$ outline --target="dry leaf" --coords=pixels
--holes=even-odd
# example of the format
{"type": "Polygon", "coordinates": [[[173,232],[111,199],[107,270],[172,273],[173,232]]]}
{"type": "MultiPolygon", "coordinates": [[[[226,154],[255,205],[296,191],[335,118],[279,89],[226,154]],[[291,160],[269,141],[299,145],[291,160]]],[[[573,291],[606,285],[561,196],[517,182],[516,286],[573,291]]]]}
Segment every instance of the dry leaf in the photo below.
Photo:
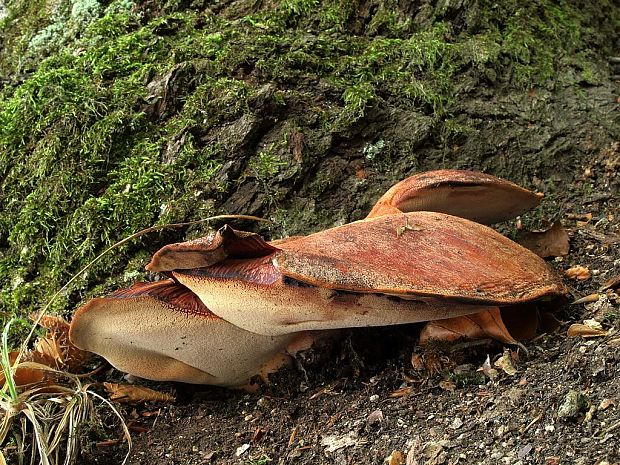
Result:
{"type": "Polygon", "coordinates": [[[569,337],[575,337],[580,336],[585,338],[592,337],[603,337],[608,335],[608,331],[592,327],[585,324],[573,324],[568,328],[567,335],[569,337]]]}
{"type": "Polygon", "coordinates": [[[297,437],[298,431],[299,431],[299,427],[297,426],[295,426],[291,432],[290,437],[289,435],[288,447],[291,447],[294,443],[297,437]]]}
{"type": "Polygon", "coordinates": [[[583,322],[585,325],[591,328],[596,329],[602,330],[603,329],[601,323],[595,319],[585,319],[583,322]]]}
{"type": "Polygon", "coordinates": [[[170,403],[175,401],[175,397],[168,393],[159,392],[143,386],[129,385],[124,385],[106,382],[103,384],[110,395],[110,400],[112,400],[123,403],[146,402],[159,402],[170,403]]]}
{"type": "Polygon", "coordinates": [[[616,400],[607,398],[602,400],[598,408],[600,410],[605,410],[611,406],[616,406],[616,400]]]}
{"type": "Polygon", "coordinates": [[[492,368],[489,355],[487,355],[486,359],[482,366],[480,370],[489,378],[493,381],[498,375],[498,371],[493,368],[492,368]]]}
{"type": "Polygon", "coordinates": [[[96,443],[97,447],[107,447],[114,446],[120,443],[121,440],[119,439],[109,439],[107,440],[101,441],[96,443]]]}
{"type": "Polygon", "coordinates": [[[144,433],[150,430],[146,427],[138,424],[132,423],[128,423],[127,426],[128,430],[132,432],[140,433],[144,433]]]}
{"type": "Polygon", "coordinates": [[[600,289],[600,291],[604,291],[608,289],[619,289],[620,287],[620,275],[616,275],[607,280],[600,289]]]}
{"type": "Polygon", "coordinates": [[[372,412],[368,415],[367,420],[366,422],[367,426],[372,426],[376,424],[380,423],[384,420],[384,416],[381,410],[377,409],[372,412]]]}
{"type": "Polygon", "coordinates": [[[585,423],[592,421],[594,415],[597,409],[595,405],[590,405],[590,406],[584,417],[584,422],[587,422],[585,423]]]}
{"type": "Polygon", "coordinates": [[[91,352],[84,351],[78,348],[71,343],[69,337],[69,330],[70,326],[68,322],[59,317],[51,315],[44,315],[38,323],[47,330],[46,334],[37,341],[33,353],[33,357],[40,359],[40,363],[44,363],[51,367],[75,373],[81,371],[86,363],[92,356],[91,352]]]}
{"type": "Polygon", "coordinates": [[[582,281],[587,280],[591,277],[591,273],[587,266],[574,266],[564,271],[564,275],[568,278],[582,281]]]}
{"type": "Polygon", "coordinates": [[[257,443],[264,437],[267,432],[268,431],[260,427],[258,427],[254,432],[251,441],[252,445],[257,443]]]}
{"type": "MultiPolygon", "coordinates": [[[[92,355],[76,348],[68,342],[68,324],[58,317],[44,316],[41,320],[41,325],[49,330],[47,334],[36,341],[34,349],[23,353],[20,359],[20,363],[13,375],[16,385],[21,386],[36,383],[51,382],[55,376],[53,372],[44,370],[45,367],[64,371],[73,366],[67,363],[67,358],[79,353],[83,354],[84,360],[92,355]],[[32,362],[42,367],[42,370],[32,366],[24,366],[24,362],[32,362]]],[[[9,354],[9,359],[12,365],[16,361],[19,351],[14,351],[9,354]]],[[[0,372],[0,383],[4,384],[4,377],[0,372]]]]}
{"type": "Polygon", "coordinates": [[[341,436],[335,435],[330,435],[324,436],[321,440],[321,446],[325,447],[324,452],[331,453],[343,448],[354,446],[367,444],[366,440],[358,438],[357,434],[354,432],[350,432],[346,434],[341,436]]]}
{"type": "Polygon", "coordinates": [[[595,302],[599,300],[600,296],[598,293],[593,293],[578,299],[571,303],[574,305],[577,304],[582,304],[595,302]]]}
{"type": "MultiPolygon", "coordinates": [[[[22,386],[30,384],[39,383],[45,381],[46,377],[46,373],[44,371],[27,367],[20,366],[14,371],[13,378],[17,386],[22,386]]],[[[20,351],[14,351],[9,353],[9,360],[11,365],[13,365],[20,351]]],[[[0,372],[0,384],[4,385],[5,380],[4,375],[0,372]]],[[[33,361],[24,356],[21,361],[33,361]]]]}
{"type": "Polygon", "coordinates": [[[567,233],[558,220],[548,230],[542,231],[520,233],[517,239],[518,243],[543,258],[568,255],[569,249],[569,238],[567,233]]]}
{"type": "Polygon", "coordinates": [[[497,367],[503,370],[507,374],[511,376],[516,375],[517,371],[513,364],[512,358],[509,350],[505,350],[503,354],[494,364],[497,367]]]}
{"type": "Polygon", "coordinates": [[[404,397],[408,395],[412,392],[412,388],[410,387],[406,387],[395,390],[388,395],[389,398],[399,398],[404,397]]]}
{"type": "Polygon", "coordinates": [[[406,465],[418,465],[419,463],[418,458],[421,458],[421,442],[419,437],[416,437],[413,442],[407,454],[406,459],[406,465]]]}
{"type": "Polygon", "coordinates": [[[511,335],[504,323],[499,308],[493,310],[489,310],[469,315],[441,320],[432,321],[427,323],[421,332],[419,341],[420,345],[426,344],[431,340],[454,341],[460,339],[470,339],[477,340],[491,337],[502,342],[514,344],[516,341],[511,335]]]}
{"type": "Polygon", "coordinates": [[[453,382],[444,380],[444,381],[439,382],[439,387],[446,391],[453,392],[456,388],[456,384],[453,382]]]}
{"type": "Polygon", "coordinates": [[[394,450],[386,460],[386,462],[390,465],[405,465],[406,461],[404,454],[400,451],[394,450]]]}
{"type": "Polygon", "coordinates": [[[48,361],[47,365],[56,368],[61,368],[64,364],[64,356],[62,348],[57,338],[53,334],[49,334],[41,338],[36,342],[34,352],[37,352],[41,359],[48,361]]]}
{"type": "Polygon", "coordinates": [[[444,448],[448,441],[430,441],[424,444],[422,451],[423,456],[427,459],[424,463],[428,465],[437,465],[441,464],[445,462],[445,455],[444,448]]]}
{"type": "Polygon", "coordinates": [[[577,220],[584,222],[588,222],[592,220],[594,214],[590,213],[583,214],[577,213],[567,213],[566,216],[568,219],[577,220]]]}
{"type": "Polygon", "coordinates": [[[424,368],[424,362],[422,356],[418,354],[414,353],[412,353],[411,358],[411,364],[414,370],[418,371],[422,371],[424,368]]]}

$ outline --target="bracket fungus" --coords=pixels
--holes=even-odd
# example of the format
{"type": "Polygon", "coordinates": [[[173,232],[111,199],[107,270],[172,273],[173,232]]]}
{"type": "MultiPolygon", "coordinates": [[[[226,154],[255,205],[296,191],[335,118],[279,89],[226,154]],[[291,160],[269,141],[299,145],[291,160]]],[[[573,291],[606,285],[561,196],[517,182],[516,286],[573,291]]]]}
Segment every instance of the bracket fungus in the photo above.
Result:
{"type": "Polygon", "coordinates": [[[440,338],[446,339],[491,337],[509,343],[535,333],[537,314],[533,304],[550,305],[568,292],[560,279],[541,258],[485,225],[512,218],[539,204],[540,196],[507,181],[481,173],[451,170],[440,170],[412,176],[388,189],[365,219],[306,236],[268,242],[256,234],[224,226],[212,235],[187,242],[167,245],[154,254],[146,269],[168,276],[167,280],[136,286],[89,302],[76,313],[71,328],[71,340],[80,348],[100,354],[120,369],[145,378],[233,386],[244,385],[254,375],[267,373],[288,362],[288,355],[307,346],[327,331],[338,328],[391,325],[425,321],[438,322],[422,332],[423,339],[440,338]]]}

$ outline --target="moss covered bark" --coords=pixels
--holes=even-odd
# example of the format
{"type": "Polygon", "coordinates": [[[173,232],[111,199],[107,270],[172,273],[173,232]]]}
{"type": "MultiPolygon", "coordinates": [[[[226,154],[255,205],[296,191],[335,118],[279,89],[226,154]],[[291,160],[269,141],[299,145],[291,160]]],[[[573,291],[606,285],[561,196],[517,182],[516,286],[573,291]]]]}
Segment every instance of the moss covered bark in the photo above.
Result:
{"type": "MultiPolygon", "coordinates": [[[[11,0],[0,25],[3,44],[0,50],[0,304],[3,315],[24,316],[37,308],[73,274],[109,245],[149,225],[200,219],[215,213],[253,213],[275,220],[265,233],[275,235],[299,233],[359,218],[388,184],[416,170],[439,167],[478,168],[525,182],[568,172],[619,134],[609,108],[614,104],[605,57],[616,49],[620,10],[610,2],[593,5],[576,1],[447,1],[431,2],[286,0],[278,2],[235,1],[222,3],[169,1],[11,0]],[[585,138],[571,145],[573,129],[590,132],[590,147],[585,138]]],[[[68,313],[82,299],[141,278],[145,257],[163,243],[206,233],[207,225],[148,237],[107,256],[56,303],[55,310],[68,313]]]]}

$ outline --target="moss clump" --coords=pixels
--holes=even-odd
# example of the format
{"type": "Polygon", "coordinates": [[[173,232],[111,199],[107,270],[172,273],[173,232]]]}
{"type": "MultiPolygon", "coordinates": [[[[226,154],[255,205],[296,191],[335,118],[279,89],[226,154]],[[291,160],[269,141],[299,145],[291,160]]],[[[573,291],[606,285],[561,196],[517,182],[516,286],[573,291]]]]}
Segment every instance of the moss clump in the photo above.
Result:
{"type": "MultiPolygon", "coordinates": [[[[589,83],[596,80],[596,65],[583,39],[584,26],[577,8],[566,2],[485,2],[454,12],[440,5],[423,7],[414,12],[400,9],[397,1],[379,1],[363,11],[357,3],[334,0],[287,0],[256,11],[243,2],[233,2],[220,15],[151,2],[147,12],[128,0],[117,0],[106,7],[94,0],[35,1],[13,0],[0,26],[3,41],[0,57],[4,85],[0,94],[0,300],[3,314],[26,315],[56,291],[69,277],[110,244],[152,224],[197,219],[208,215],[244,182],[257,182],[265,193],[275,193],[274,184],[312,177],[308,184],[319,193],[333,182],[314,168],[317,160],[312,154],[289,169],[291,140],[286,139],[259,146],[258,139],[282,115],[293,119],[299,146],[329,148],[332,135],[340,137],[382,105],[404,112],[414,110],[432,122],[439,135],[468,133],[451,115],[455,101],[476,84],[494,82],[523,86],[550,85],[553,73],[582,74],[589,83]],[[265,95],[266,83],[275,90],[265,95]]],[[[55,310],[65,310],[94,291],[101,292],[136,278],[137,259],[163,242],[181,236],[152,237],[107,257],[77,283],[77,288],[58,301],[55,310]]],[[[379,137],[365,142],[367,158],[390,160],[392,146],[379,137]]],[[[282,204],[266,201],[259,208],[274,213],[282,204]]],[[[241,211],[249,204],[232,204],[241,211]]],[[[279,199],[291,190],[278,190],[279,199]]]]}

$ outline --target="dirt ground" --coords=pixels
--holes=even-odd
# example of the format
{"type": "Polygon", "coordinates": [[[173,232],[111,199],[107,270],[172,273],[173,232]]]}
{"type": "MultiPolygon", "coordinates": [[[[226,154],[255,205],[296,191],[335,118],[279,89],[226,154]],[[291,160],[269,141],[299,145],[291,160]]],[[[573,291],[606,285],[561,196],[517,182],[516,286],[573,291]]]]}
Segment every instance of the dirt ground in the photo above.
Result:
{"type": "MultiPolygon", "coordinates": [[[[618,206],[618,144],[613,144],[601,151],[601,156],[575,174],[562,199],[562,221],[570,236],[571,250],[567,256],[549,262],[560,273],[576,265],[588,267],[591,277],[582,281],[567,278],[574,299],[598,292],[598,301],[566,306],[559,315],[563,325],[553,334],[543,334],[519,348],[491,343],[434,347],[423,350],[416,348],[418,326],[350,330],[339,340],[299,358],[295,367],[271,377],[271,384],[252,394],[225,389],[176,385],[151,385],[159,389],[176,393],[178,400],[176,404],[127,406],[123,408],[134,432],[129,464],[405,464],[445,464],[468,463],[509,464],[599,464],[620,462],[620,296],[613,290],[599,291],[603,283],[620,272],[620,220],[618,206]],[[587,319],[596,319],[609,334],[600,338],[567,337],[569,325],[587,319]],[[487,356],[492,366],[507,350],[517,371],[511,374],[496,366],[497,376],[481,369],[487,356]],[[436,366],[435,372],[428,373],[426,366],[436,366]]],[[[112,440],[113,445],[92,442],[84,455],[84,464],[120,463],[128,447],[112,440]]],[[[122,374],[112,371],[105,378],[121,378],[122,374]]]]}

